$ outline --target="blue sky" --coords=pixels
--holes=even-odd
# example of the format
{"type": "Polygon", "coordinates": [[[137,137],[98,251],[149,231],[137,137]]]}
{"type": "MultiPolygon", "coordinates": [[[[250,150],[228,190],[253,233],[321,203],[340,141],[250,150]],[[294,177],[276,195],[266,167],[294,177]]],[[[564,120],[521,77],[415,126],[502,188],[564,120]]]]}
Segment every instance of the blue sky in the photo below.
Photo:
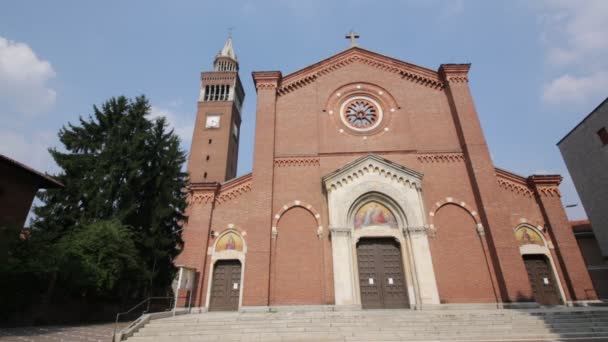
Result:
{"type": "MultiPolygon", "coordinates": [[[[561,138],[608,95],[608,0],[561,1],[457,1],[373,1],[349,0],[334,2],[320,0],[260,1],[35,1],[3,1],[0,13],[0,152],[43,171],[56,172],[57,168],[46,151],[49,146],[59,146],[56,134],[60,127],[90,113],[93,104],[99,104],[111,96],[125,95],[131,97],[144,94],[152,101],[154,115],[165,115],[182,138],[184,148],[189,149],[199,89],[199,73],[210,69],[214,56],[223,45],[229,27],[234,27],[233,37],[246,93],[238,174],[251,171],[255,105],[255,94],[250,75],[253,70],[279,70],[287,74],[348,48],[344,35],[352,29],[361,34],[360,45],[364,48],[436,70],[441,63],[472,63],[470,85],[495,165],[523,175],[534,173],[561,173],[565,178],[562,189],[565,204],[580,203],[556,145],[561,138]]],[[[580,205],[567,211],[571,218],[586,217],[580,205]]]]}

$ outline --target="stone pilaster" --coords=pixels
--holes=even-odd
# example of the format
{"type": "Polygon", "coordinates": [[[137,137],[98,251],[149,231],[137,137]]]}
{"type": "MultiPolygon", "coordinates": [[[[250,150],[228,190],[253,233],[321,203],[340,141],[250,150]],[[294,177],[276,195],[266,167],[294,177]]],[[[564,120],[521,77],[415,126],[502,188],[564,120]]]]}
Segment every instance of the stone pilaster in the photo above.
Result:
{"type": "Polygon", "coordinates": [[[354,279],[353,256],[353,245],[351,232],[351,228],[337,227],[330,227],[333,263],[335,304],[338,305],[351,305],[356,303],[356,299],[354,279]]]}

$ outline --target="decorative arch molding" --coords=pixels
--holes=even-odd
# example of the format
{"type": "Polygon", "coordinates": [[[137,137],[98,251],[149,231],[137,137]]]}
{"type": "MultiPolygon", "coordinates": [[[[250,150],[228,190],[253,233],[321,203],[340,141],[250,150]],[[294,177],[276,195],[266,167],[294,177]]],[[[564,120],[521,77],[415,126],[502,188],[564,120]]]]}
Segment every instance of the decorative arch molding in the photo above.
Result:
{"type": "Polygon", "coordinates": [[[243,258],[247,251],[247,245],[245,240],[246,232],[230,222],[222,232],[217,232],[214,236],[214,240],[213,245],[209,247],[208,254],[211,255],[213,260],[226,259],[235,259],[233,256],[237,253],[243,254],[243,258]],[[226,235],[231,233],[235,233],[241,239],[242,243],[242,251],[238,251],[226,250],[217,252],[216,250],[218,242],[226,235]]]}
{"type": "Polygon", "coordinates": [[[205,305],[209,309],[214,268],[218,260],[238,260],[241,265],[241,278],[239,298],[239,308],[241,307],[242,303],[244,283],[245,281],[244,273],[245,269],[247,248],[247,244],[245,240],[246,232],[230,222],[223,231],[214,235],[215,239],[211,247],[210,245],[207,252],[210,257],[210,262],[208,267],[207,287],[205,305]],[[234,250],[228,250],[216,251],[217,243],[223,239],[221,238],[229,234],[235,234],[239,236],[242,242],[242,251],[234,250]]]}
{"type": "Polygon", "coordinates": [[[524,244],[519,246],[519,250],[522,257],[525,255],[543,255],[548,261],[552,272],[556,281],[560,296],[563,303],[567,303],[567,299],[556,265],[554,261],[552,250],[554,247],[552,243],[542,226],[536,226],[526,223],[521,223],[513,228],[514,235],[519,230],[525,228],[530,229],[536,232],[544,242],[544,247],[536,244],[524,244]]]}
{"type": "Polygon", "coordinates": [[[272,227],[272,239],[276,239],[278,234],[278,230],[277,226],[280,219],[287,211],[295,207],[299,207],[303,208],[311,213],[314,217],[317,223],[317,235],[321,240],[323,236],[323,227],[320,213],[309,203],[298,200],[293,200],[295,201],[287,203],[273,216],[272,227]]]}
{"type": "Polygon", "coordinates": [[[431,232],[431,236],[435,235],[437,231],[437,227],[435,227],[434,222],[434,218],[439,210],[446,205],[455,205],[465,210],[473,219],[476,225],[477,232],[481,236],[485,236],[485,229],[480,221],[478,212],[464,201],[459,200],[452,197],[447,197],[442,199],[434,204],[433,209],[429,213],[429,231],[431,232]]]}
{"type": "Polygon", "coordinates": [[[360,196],[354,201],[349,210],[347,215],[348,219],[347,226],[354,226],[354,222],[355,215],[359,210],[363,206],[371,202],[377,202],[388,209],[395,217],[397,221],[398,228],[408,227],[407,219],[406,215],[397,203],[391,198],[382,193],[374,191],[371,191],[360,196]]]}
{"type": "MultiPolygon", "coordinates": [[[[513,233],[516,234],[520,229],[527,228],[532,230],[538,234],[543,241],[544,246],[548,249],[555,249],[549,235],[547,233],[546,229],[541,225],[535,225],[531,224],[525,219],[521,219],[522,222],[513,228],[513,233]]],[[[532,251],[528,246],[537,246],[539,245],[530,244],[528,245],[524,245],[520,246],[520,251],[522,247],[526,247],[525,250],[528,251],[532,251]]],[[[521,253],[524,254],[538,254],[536,253],[521,253]]]]}

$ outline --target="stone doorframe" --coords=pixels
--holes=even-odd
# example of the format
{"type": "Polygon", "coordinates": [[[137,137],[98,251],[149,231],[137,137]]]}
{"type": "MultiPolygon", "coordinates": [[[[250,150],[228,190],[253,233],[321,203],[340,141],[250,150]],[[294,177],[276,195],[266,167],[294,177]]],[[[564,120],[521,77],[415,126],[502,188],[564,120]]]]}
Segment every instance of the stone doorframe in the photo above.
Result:
{"type": "Polygon", "coordinates": [[[238,308],[240,309],[242,305],[244,283],[245,279],[245,266],[247,247],[244,237],[246,233],[234,228],[234,224],[229,224],[227,229],[216,236],[212,246],[208,248],[208,254],[211,258],[208,272],[206,293],[205,308],[209,308],[214,269],[218,260],[238,260],[241,265],[241,276],[239,294],[239,301],[238,308]],[[223,235],[230,233],[231,232],[238,234],[242,241],[243,246],[241,251],[231,250],[215,251],[217,243],[223,235]]]}
{"type": "Polygon", "coordinates": [[[525,223],[521,223],[513,229],[514,233],[523,228],[528,228],[534,230],[539,235],[543,242],[543,246],[532,244],[528,244],[520,245],[519,249],[522,256],[527,255],[543,255],[547,260],[557,285],[559,297],[563,304],[567,304],[568,302],[562,284],[562,279],[557,271],[553,258],[551,250],[555,249],[552,242],[547,240],[542,226],[538,226],[536,227],[530,224],[525,223]]]}
{"type": "Polygon", "coordinates": [[[328,196],[329,228],[331,234],[335,299],[335,305],[361,305],[358,274],[356,244],[361,238],[388,237],[394,238],[400,245],[408,291],[410,306],[420,308],[424,305],[440,304],[427,233],[429,228],[425,221],[424,208],[421,191],[422,174],[394,163],[378,156],[371,154],[353,161],[322,179],[328,196]],[[399,229],[377,226],[354,230],[354,214],[358,208],[371,200],[380,202],[393,212],[398,222],[399,229]]]}

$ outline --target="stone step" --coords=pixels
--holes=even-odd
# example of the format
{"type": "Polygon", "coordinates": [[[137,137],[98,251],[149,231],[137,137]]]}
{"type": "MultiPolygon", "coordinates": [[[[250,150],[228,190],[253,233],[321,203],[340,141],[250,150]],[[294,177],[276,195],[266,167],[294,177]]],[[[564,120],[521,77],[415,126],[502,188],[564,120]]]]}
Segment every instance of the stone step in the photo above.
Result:
{"type": "MultiPolygon", "coordinates": [[[[276,334],[289,335],[296,333],[308,333],[315,334],[319,333],[328,334],[338,334],[347,336],[363,334],[376,333],[384,334],[387,333],[412,336],[444,336],[467,335],[474,335],[490,337],[499,336],[512,336],[521,332],[521,329],[500,329],[490,330],[479,328],[468,328],[436,330],[430,329],[415,331],[391,328],[392,329],[358,329],[350,327],[332,328],[318,329],[301,327],[299,328],[270,330],[262,329],[245,329],[241,330],[223,329],[229,331],[246,336],[253,334],[262,334],[271,332],[276,334]]],[[[575,333],[580,334],[598,335],[599,334],[608,335],[608,328],[593,328],[561,329],[540,329],[531,331],[527,330],[525,335],[536,335],[557,334],[562,335],[575,333]]],[[[179,338],[190,336],[198,336],[202,338],[209,336],[216,335],[222,329],[210,331],[179,331],[166,333],[156,332],[137,333],[135,337],[143,337],[166,338],[166,337],[179,338]]]]}
{"type": "MultiPolygon", "coordinates": [[[[299,319],[285,320],[257,321],[235,320],[187,322],[174,323],[166,322],[151,322],[148,327],[156,329],[164,329],[168,327],[181,327],[185,328],[194,327],[211,327],[224,326],[228,325],[232,327],[243,326],[257,326],[261,325],[272,326],[286,326],[292,324],[309,324],[311,325],[332,323],[350,325],[348,324],[361,325],[386,324],[392,324],[406,326],[424,326],[429,324],[429,321],[407,320],[384,320],[354,319],[351,318],[347,319],[333,319],[329,320],[319,319],[299,319]]],[[[534,319],[522,320],[463,321],[450,320],[436,321],[430,321],[437,325],[477,325],[481,324],[488,325],[541,326],[546,326],[578,324],[604,324],[608,325],[608,318],[604,319],[574,319],[552,320],[538,320],[534,319]]]]}
{"type": "MultiPolygon", "coordinates": [[[[414,341],[437,341],[437,339],[455,341],[471,341],[475,340],[484,341],[504,341],[505,337],[470,334],[443,335],[439,336],[435,335],[411,335],[400,333],[368,333],[352,335],[348,335],[325,333],[295,333],[291,334],[269,333],[261,334],[220,334],[204,336],[156,337],[131,337],[129,341],[181,342],[192,341],[305,341],[370,341],[374,340],[391,341],[401,341],[405,340],[414,341]]],[[[601,335],[585,333],[573,333],[569,334],[511,334],[508,338],[512,340],[549,340],[583,338],[608,338],[608,334],[601,335]]]]}
{"type": "MultiPolygon", "coordinates": [[[[279,324],[274,322],[268,322],[256,324],[242,324],[235,322],[231,322],[217,323],[212,325],[206,324],[196,324],[185,326],[179,326],[179,330],[190,331],[196,331],[220,329],[248,329],[252,328],[259,329],[278,329],[304,327],[356,327],[371,328],[394,327],[401,329],[423,329],[428,327],[453,329],[461,326],[468,327],[483,327],[487,329],[505,329],[509,328],[528,329],[555,328],[587,328],[608,326],[608,321],[602,322],[579,321],[564,323],[523,322],[519,324],[496,322],[489,324],[473,324],[463,325],[452,322],[441,322],[410,324],[412,323],[372,322],[361,321],[355,322],[333,322],[296,322],[279,324]]],[[[175,326],[155,326],[146,326],[146,331],[165,331],[169,328],[178,328],[175,326]]]]}
{"type": "Polygon", "coordinates": [[[608,338],[608,309],[565,309],[541,310],[482,310],[422,311],[400,310],[314,311],[249,312],[245,313],[234,312],[193,314],[173,317],[151,321],[132,336],[127,341],[311,341],[348,341],[393,340],[482,340],[487,341],[496,340],[586,338],[608,338]]]}

